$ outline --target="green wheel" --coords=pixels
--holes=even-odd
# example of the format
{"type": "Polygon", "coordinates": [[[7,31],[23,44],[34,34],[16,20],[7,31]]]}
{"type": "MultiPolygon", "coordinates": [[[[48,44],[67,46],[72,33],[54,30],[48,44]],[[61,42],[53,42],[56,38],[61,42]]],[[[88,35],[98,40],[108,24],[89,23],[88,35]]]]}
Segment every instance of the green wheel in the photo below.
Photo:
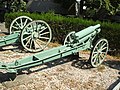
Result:
{"type": "Polygon", "coordinates": [[[105,39],[99,39],[94,46],[91,53],[90,58],[90,62],[93,68],[94,67],[98,67],[104,60],[107,54],[108,50],[108,41],[105,39]]]}
{"type": "Polygon", "coordinates": [[[64,41],[64,45],[68,45],[72,43],[70,42],[73,42],[74,38],[73,37],[75,33],[75,31],[73,31],[69,33],[66,37],[64,41]]]}
{"type": "Polygon", "coordinates": [[[52,36],[52,34],[50,26],[44,21],[40,20],[35,20],[37,21],[33,21],[26,25],[24,29],[22,30],[21,35],[21,43],[22,45],[27,51],[32,52],[38,52],[45,49],[51,40],[52,36]]]}
{"type": "Polygon", "coordinates": [[[18,17],[12,21],[11,26],[10,24],[9,32],[10,34],[18,32],[18,33],[22,32],[20,31],[23,30],[23,29],[28,23],[32,21],[32,19],[30,17],[26,16],[20,16],[18,17]]]}

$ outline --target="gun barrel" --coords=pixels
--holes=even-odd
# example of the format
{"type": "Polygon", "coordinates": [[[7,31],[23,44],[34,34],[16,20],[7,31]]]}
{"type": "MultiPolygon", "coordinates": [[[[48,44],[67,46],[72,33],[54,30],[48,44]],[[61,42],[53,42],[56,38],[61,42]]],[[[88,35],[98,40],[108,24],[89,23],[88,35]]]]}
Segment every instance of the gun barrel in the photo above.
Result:
{"type": "Polygon", "coordinates": [[[98,24],[94,26],[91,26],[80,31],[74,34],[80,38],[86,37],[85,36],[90,34],[94,32],[99,33],[100,31],[100,24],[98,24]]]}

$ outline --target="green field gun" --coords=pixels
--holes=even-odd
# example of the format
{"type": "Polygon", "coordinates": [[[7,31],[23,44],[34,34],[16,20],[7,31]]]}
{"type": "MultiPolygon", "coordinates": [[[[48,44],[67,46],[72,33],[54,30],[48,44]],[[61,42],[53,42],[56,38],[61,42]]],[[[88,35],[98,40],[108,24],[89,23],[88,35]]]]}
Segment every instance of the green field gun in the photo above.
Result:
{"type": "MultiPolygon", "coordinates": [[[[90,59],[90,65],[91,63],[92,67],[96,67],[100,65],[104,60],[107,54],[108,50],[108,42],[106,39],[102,38],[97,40],[93,45],[93,41],[98,33],[101,31],[100,26],[100,24],[98,24],[94,26],[89,26],[89,27],[82,30],[78,32],[73,31],[69,33],[66,37],[64,41],[64,45],[63,45],[46,50],[42,51],[32,55],[9,63],[0,62],[0,69],[3,69],[10,73],[16,73],[21,70],[26,69],[43,64],[61,58],[65,57],[65,56],[77,54],[79,51],[86,50],[91,50],[90,59]]],[[[46,22],[39,20],[35,20],[37,21],[28,22],[30,23],[26,24],[26,20],[24,23],[25,24],[24,28],[20,28],[23,30],[19,30],[18,29],[10,32],[14,34],[9,35],[15,37],[17,37],[18,34],[19,38],[15,38],[18,39],[20,38],[21,43],[26,50],[33,52],[39,51],[43,49],[43,46],[46,47],[50,41],[51,39],[51,34],[52,36],[51,30],[49,26],[46,22]]],[[[16,28],[14,27],[13,27],[14,29],[16,28]]]]}
{"type": "Polygon", "coordinates": [[[41,20],[34,21],[36,22],[34,23],[30,17],[26,16],[20,16],[13,20],[10,26],[9,31],[10,35],[2,36],[0,38],[0,47],[3,47],[10,44],[17,43],[21,43],[22,47],[26,50],[30,52],[38,52],[44,50],[47,46],[51,40],[52,36],[52,34],[51,29],[47,23],[41,20]],[[29,32],[24,29],[25,26],[29,32]],[[34,24],[38,23],[36,24],[38,25],[34,25],[34,24]],[[39,31],[40,30],[42,31],[39,31]]]}

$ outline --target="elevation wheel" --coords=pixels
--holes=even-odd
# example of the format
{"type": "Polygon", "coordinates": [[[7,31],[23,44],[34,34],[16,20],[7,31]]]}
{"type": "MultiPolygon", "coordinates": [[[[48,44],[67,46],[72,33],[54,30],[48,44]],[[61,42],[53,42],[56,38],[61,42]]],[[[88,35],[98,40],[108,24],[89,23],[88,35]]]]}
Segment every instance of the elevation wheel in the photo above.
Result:
{"type": "Polygon", "coordinates": [[[22,32],[20,31],[23,30],[23,29],[28,23],[32,21],[32,19],[30,17],[26,16],[20,16],[18,17],[12,21],[11,25],[10,26],[9,32],[10,34],[18,32],[18,33],[22,32]]]}
{"type": "Polygon", "coordinates": [[[34,52],[38,52],[45,49],[51,40],[52,36],[52,34],[50,26],[44,21],[40,20],[35,20],[37,21],[33,21],[26,25],[24,29],[22,30],[21,35],[21,41],[22,45],[27,51],[34,52]]]}
{"type": "Polygon", "coordinates": [[[96,67],[100,65],[104,60],[107,54],[108,50],[108,41],[105,39],[99,39],[94,46],[91,53],[90,58],[90,62],[92,66],[92,67],[96,67]]]}

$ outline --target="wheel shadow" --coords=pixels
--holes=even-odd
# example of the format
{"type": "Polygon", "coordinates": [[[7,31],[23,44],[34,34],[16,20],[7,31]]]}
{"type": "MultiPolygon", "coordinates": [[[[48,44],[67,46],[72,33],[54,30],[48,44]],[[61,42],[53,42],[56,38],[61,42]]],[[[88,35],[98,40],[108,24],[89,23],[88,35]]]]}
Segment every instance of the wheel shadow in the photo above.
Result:
{"type": "Polygon", "coordinates": [[[4,73],[0,72],[0,83],[2,83],[8,81],[12,81],[16,78],[16,74],[12,73],[4,73]]]}
{"type": "MultiPolygon", "coordinates": [[[[92,67],[90,63],[89,64],[88,59],[84,59],[80,57],[77,55],[69,55],[69,56],[55,60],[47,63],[44,63],[40,65],[37,66],[40,66],[45,65],[45,67],[38,67],[37,69],[33,70],[30,69],[32,68],[29,68],[19,71],[18,75],[26,74],[30,75],[29,74],[37,72],[50,68],[60,65],[70,62],[71,62],[71,66],[72,66],[79,69],[91,69],[92,67]],[[25,70],[26,70],[27,72],[28,73],[25,72],[21,72],[25,70]]],[[[107,60],[106,62],[105,60],[103,64],[110,67],[110,68],[114,68],[115,69],[120,70],[120,61],[107,60]]],[[[0,82],[11,81],[9,80],[14,80],[16,75],[7,73],[0,73],[0,82]],[[8,78],[11,77],[13,78],[8,78]]],[[[36,65],[35,67],[37,67],[36,65]]]]}
{"type": "Polygon", "coordinates": [[[92,67],[88,59],[84,59],[80,57],[77,56],[72,59],[74,60],[71,65],[71,66],[81,69],[88,69],[92,68],[92,67]]]}
{"type": "Polygon", "coordinates": [[[11,81],[15,80],[16,76],[19,75],[27,74],[28,75],[32,73],[37,72],[50,68],[54,67],[58,65],[65,64],[63,63],[71,62],[72,61],[72,57],[74,56],[71,55],[64,58],[62,58],[46,63],[44,63],[40,65],[37,65],[40,66],[45,65],[45,67],[41,67],[43,68],[39,67],[38,68],[34,70],[30,70],[33,69],[31,68],[38,67],[36,66],[30,68],[26,68],[17,72],[19,73],[17,75],[13,73],[14,74],[10,73],[0,72],[0,83],[6,82],[7,81],[11,81]],[[24,73],[24,71],[25,71],[25,72],[24,73]]]}
{"type": "MultiPolygon", "coordinates": [[[[45,65],[45,67],[41,67],[43,68],[39,67],[38,68],[34,70],[30,70],[34,67],[30,68],[29,68],[22,70],[21,69],[17,75],[27,74],[28,75],[32,73],[38,72],[46,69],[54,67],[60,65],[70,62],[71,62],[71,66],[81,69],[87,69],[91,68],[91,65],[86,61],[88,60],[82,60],[84,59],[77,57],[79,56],[71,55],[70,55],[64,58],[62,58],[46,63],[44,63],[40,65],[37,66],[40,66],[45,65]]],[[[16,74],[8,73],[0,73],[0,83],[6,82],[7,81],[11,81],[15,79],[16,78],[16,74]]],[[[36,65],[35,67],[37,67],[36,65]]]]}
{"type": "Polygon", "coordinates": [[[70,62],[71,62],[71,66],[81,69],[88,69],[92,68],[88,61],[89,60],[83,60],[82,58],[78,58],[80,57],[76,55],[71,55],[67,56],[68,57],[58,59],[44,64],[45,65],[47,66],[33,71],[28,70],[28,74],[35,73],[33,72],[38,72],[42,70],[54,67],[60,65],[70,62]]]}
{"type": "MultiPolygon", "coordinates": [[[[70,62],[71,62],[71,66],[72,66],[79,69],[91,69],[92,67],[90,63],[89,64],[88,59],[85,59],[81,58],[77,55],[69,55],[69,56],[55,60],[47,63],[44,63],[40,65],[37,66],[40,66],[45,65],[45,67],[38,67],[37,69],[33,70],[30,69],[32,68],[28,68],[20,71],[17,75],[27,74],[28,75],[32,73],[37,72],[50,68],[60,65],[70,62]],[[25,72],[21,72],[25,70],[26,70],[27,72],[28,73],[25,72]]],[[[16,74],[6,73],[4,73],[0,72],[0,80],[1,84],[2,82],[14,80],[16,78],[16,74]]],[[[111,68],[115,69],[120,70],[120,61],[111,60],[107,60],[106,62],[105,60],[103,64],[111,68]]],[[[35,67],[37,67],[36,65],[35,67]]]]}
{"type": "MultiPolygon", "coordinates": [[[[72,61],[73,55],[69,55],[69,56],[63,58],[57,59],[56,60],[45,63],[41,64],[44,65],[45,65],[45,66],[36,70],[32,71],[28,69],[27,72],[28,70],[28,74],[30,74],[36,72],[42,71],[42,70],[54,67],[60,65],[73,61],[73,59],[72,61]]],[[[38,66],[40,66],[39,64],[38,66]]],[[[36,67],[36,66],[35,65],[35,67],[36,67]]]]}
{"type": "Polygon", "coordinates": [[[104,61],[103,65],[104,63],[104,65],[117,70],[120,70],[120,60],[106,60],[108,61],[104,61]]]}

